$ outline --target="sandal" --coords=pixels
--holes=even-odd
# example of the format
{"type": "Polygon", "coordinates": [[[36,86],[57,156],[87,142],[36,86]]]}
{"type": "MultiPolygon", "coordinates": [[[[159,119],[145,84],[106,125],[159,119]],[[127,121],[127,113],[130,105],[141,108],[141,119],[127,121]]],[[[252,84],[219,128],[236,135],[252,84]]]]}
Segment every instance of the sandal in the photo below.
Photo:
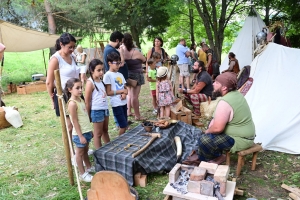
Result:
{"type": "Polygon", "coordinates": [[[135,117],[135,120],[138,121],[144,121],[148,118],[146,118],[139,116],[141,117],[135,117]]]}
{"type": "Polygon", "coordinates": [[[135,114],[133,113],[131,113],[126,115],[130,116],[135,116],[135,114]]]}

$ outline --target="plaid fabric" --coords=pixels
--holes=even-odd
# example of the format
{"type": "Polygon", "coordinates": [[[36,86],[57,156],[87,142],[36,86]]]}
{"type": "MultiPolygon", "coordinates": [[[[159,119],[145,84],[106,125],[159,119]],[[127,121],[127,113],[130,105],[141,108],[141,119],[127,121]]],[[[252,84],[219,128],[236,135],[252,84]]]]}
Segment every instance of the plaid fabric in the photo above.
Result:
{"type": "Polygon", "coordinates": [[[223,150],[230,150],[234,143],[235,142],[233,138],[224,133],[220,134],[201,134],[198,140],[199,150],[198,149],[198,154],[200,161],[208,161],[218,157],[222,155],[223,150]]]}
{"type": "Polygon", "coordinates": [[[193,113],[197,115],[201,115],[200,110],[200,103],[203,102],[207,101],[208,99],[208,97],[204,94],[201,93],[197,94],[185,94],[185,98],[193,107],[193,113]]]}
{"type": "Polygon", "coordinates": [[[157,138],[145,151],[133,159],[132,154],[139,148],[135,146],[130,147],[128,151],[123,149],[129,144],[135,144],[142,148],[151,138],[151,137],[140,135],[146,133],[143,127],[140,125],[127,132],[100,148],[94,152],[96,171],[108,170],[117,172],[123,175],[130,185],[133,185],[133,177],[136,172],[148,173],[157,172],[163,170],[170,171],[177,162],[176,151],[176,145],[174,139],[175,136],[180,136],[182,143],[182,156],[179,162],[186,159],[186,158],[192,150],[197,149],[197,140],[202,131],[195,127],[180,121],[176,124],[166,129],[160,129],[161,138],[157,138]]]}

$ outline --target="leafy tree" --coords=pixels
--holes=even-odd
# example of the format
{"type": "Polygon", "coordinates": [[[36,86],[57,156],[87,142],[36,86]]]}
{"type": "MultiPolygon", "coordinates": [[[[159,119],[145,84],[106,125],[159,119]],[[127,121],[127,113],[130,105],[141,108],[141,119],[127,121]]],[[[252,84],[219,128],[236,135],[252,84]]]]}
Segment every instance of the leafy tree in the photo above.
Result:
{"type": "Polygon", "coordinates": [[[141,35],[144,34],[150,39],[152,39],[157,35],[162,33],[166,31],[167,27],[171,24],[168,23],[169,16],[165,8],[169,5],[167,0],[112,0],[109,2],[109,6],[101,6],[98,13],[100,18],[99,22],[102,23],[104,28],[108,30],[113,30],[130,31],[138,47],[140,47],[141,42],[141,35]]]}
{"type": "Polygon", "coordinates": [[[226,28],[235,15],[245,12],[246,8],[246,0],[231,0],[233,1],[223,0],[219,1],[213,0],[194,0],[195,5],[198,13],[203,22],[210,47],[213,49],[217,56],[220,62],[222,51],[222,47],[224,39],[224,32],[226,28]]]}

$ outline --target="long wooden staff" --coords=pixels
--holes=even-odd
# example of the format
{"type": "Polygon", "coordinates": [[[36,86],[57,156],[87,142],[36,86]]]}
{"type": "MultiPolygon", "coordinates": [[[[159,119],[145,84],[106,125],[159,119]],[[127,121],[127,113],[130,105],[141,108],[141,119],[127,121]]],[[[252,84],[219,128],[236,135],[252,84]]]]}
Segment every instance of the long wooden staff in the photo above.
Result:
{"type": "Polygon", "coordinates": [[[65,119],[64,116],[65,114],[63,110],[62,99],[58,97],[62,95],[62,89],[61,85],[60,74],[59,70],[55,70],[54,72],[56,84],[56,86],[58,98],[59,110],[60,114],[60,118],[62,129],[62,133],[64,145],[65,153],[67,162],[67,166],[70,184],[73,185],[74,185],[74,180],[72,166],[71,161],[70,150],[68,142],[68,138],[65,119]]]}

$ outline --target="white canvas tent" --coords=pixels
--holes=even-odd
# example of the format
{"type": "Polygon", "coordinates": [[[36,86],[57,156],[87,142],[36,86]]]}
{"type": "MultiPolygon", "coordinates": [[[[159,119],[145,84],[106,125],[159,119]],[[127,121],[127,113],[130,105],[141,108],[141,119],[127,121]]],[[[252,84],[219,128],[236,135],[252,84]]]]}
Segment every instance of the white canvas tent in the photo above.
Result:
{"type": "Polygon", "coordinates": [[[2,20],[0,20],[0,42],[4,44],[6,47],[6,52],[25,52],[43,49],[51,47],[54,47],[56,41],[60,36],[58,35],[50,34],[33,30],[21,27],[7,22],[2,20]]]}
{"type": "MultiPolygon", "coordinates": [[[[253,53],[257,46],[256,43],[256,37],[257,33],[259,33],[265,25],[265,24],[257,12],[252,8],[253,9],[252,16],[249,15],[246,19],[243,26],[231,48],[229,52],[226,53],[232,52],[236,54],[236,58],[238,59],[239,63],[240,69],[247,65],[250,65],[253,59],[253,53]]],[[[229,60],[227,55],[220,66],[220,72],[227,69],[228,68],[228,64],[229,60]]]]}
{"type": "Polygon", "coordinates": [[[262,142],[263,149],[272,150],[294,154],[300,154],[300,147],[299,143],[300,139],[300,94],[299,90],[300,86],[299,78],[300,72],[300,49],[291,48],[273,43],[269,43],[264,51],[254,59],[251,65],[251,72],[250,77],[252,77],[254,81],[252,86],[245,97],[250,107],[255,125],[256,129],[256,137],[255,142],[262,142]]]}

